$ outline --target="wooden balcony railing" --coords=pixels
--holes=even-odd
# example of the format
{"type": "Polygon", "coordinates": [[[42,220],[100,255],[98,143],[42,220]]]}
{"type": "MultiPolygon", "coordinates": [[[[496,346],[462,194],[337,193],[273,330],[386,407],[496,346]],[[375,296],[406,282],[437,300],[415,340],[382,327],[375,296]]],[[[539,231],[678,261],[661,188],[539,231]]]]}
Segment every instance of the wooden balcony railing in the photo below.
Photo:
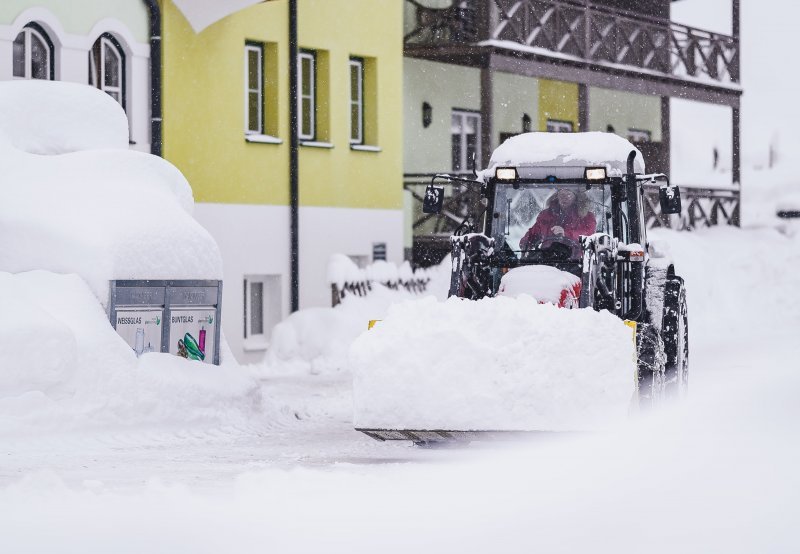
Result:
{"type": "Polygon", "coordinates": [[[413,21],[409,22],[411,29],[405,36],[405,45],[470,45],[483,44],[543,54],[552,53],[564,58],[603,65],[649,71],[676,77],[698,79],[722,83],[739,83],[739,38],[690,27],[670,21],[583,2],[564,0],[461,0],[446,8],[427,8],[417,0],[406,0],[412,7],[413,21]]]}
{"type": "MultiPolygon", "coordinates": [[[[665,227],[680,230],[688,230],[719,225],[729,225],[738,226],[740,222],[740,194],[738,188],[722,189],[681,186],[682,206],[682,214],[671,216],[661,214],[657,185],[644,185],[644,212],[647,228],[665,227]]],[[[459,225],[467,215],[474,212],[480,203],[479,195],[465,187],[461,188],[457,186],[449,191],[444,203],[444,208],[440,214],[424,214],[421,209],[424,190],[433,175],[415,174],[406,174],[404,180],[404,188],[410,191],[414,200],[413,231],[415,236],[425,236],[432,240],[438,237],[444,244],[449,244],[449,236],[459,225]]]]}
{"type": "Polygon", "coordinates": [[[740,193],[738,189],[714,189],[694,187],[681,187],[682,211],[680,215],[669,216],[660,213],[658,186],[644,186],[644,212],[648,228],[666,227],[681,230],[689,230],[720,225],[740,226],[740,193]]]}

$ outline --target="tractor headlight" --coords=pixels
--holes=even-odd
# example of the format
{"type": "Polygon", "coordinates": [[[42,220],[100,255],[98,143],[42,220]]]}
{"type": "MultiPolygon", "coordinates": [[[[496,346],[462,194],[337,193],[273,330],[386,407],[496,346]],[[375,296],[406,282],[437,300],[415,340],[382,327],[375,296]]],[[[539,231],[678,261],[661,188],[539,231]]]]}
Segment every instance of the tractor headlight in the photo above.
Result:
{"type": "Polygon", "coordinates": [[[497,180],[508,181],[513,181],[517,179],[517,173],[516,168],[512,167],[496,167],[495,177],[497,180]]]}
{"type": "Polygon", "coordinates": [[[585,179],[591,181],[596,181],[605,180],[607,176],[606,172],[606,168],[603,167],[599,168],[585,168],[585,179]]]}

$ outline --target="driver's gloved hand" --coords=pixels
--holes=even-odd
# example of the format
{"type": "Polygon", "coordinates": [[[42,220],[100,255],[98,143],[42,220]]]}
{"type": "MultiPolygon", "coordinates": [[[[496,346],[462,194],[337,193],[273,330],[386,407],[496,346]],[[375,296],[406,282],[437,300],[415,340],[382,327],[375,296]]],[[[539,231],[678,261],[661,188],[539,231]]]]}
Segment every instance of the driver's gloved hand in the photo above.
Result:
{"type": "Polygon", "coordinates": [[[555,226],[551,228],[551,231],[554,235],[559,236],[564,236],[565,233],[563,227],[559,226],[555,226]]]}

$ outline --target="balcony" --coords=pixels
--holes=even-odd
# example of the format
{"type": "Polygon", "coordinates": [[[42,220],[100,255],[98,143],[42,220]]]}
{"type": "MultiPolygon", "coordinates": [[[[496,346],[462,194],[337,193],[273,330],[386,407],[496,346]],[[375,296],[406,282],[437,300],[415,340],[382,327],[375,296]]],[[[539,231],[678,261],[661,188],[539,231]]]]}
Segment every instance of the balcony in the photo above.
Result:
{"type": "Polygon", "coordinates": [[[417,0],[406,0],[407,13],[405,42],[407,54],[432,48],[445,48],[451,53],[460,47],[490,47],[520,56],[528,55],[587,66],[597,70],[619,70],[659,77],[669,77],[716,86],[738,86],[740,80],[739,39],[661,19],[581,1],[559,0],[461,0],[446,8],[425,7],[417,0]]]}

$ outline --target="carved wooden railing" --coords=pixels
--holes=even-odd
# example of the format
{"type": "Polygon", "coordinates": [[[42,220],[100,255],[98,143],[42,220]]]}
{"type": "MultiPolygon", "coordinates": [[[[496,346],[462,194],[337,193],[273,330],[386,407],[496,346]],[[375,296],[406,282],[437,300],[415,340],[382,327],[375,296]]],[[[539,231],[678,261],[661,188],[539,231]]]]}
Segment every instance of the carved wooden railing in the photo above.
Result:
{"type": "MultiPolygon", "coordinates": [[[[682,199],[682,214],[670,216],[661,215],[657,185],[644,185],[644,211],[647,228],[657,228],[662,227],[686,230],[719,225],[729,225],[738,226],[740,222],[740,195],[738,189],[720,189],[696,187],[680,187],[682,199]]],[[[445,199],[444,208],[440,214],[425,214],[421,212],[424,190],[433,175],[417,174],[405,174],[404,188],[411,192],[414,202],[414,211],[413,230],[415,237],[423,236],[428,243],[441,243],[441,248],[446,248],[449,244],[449,237],[467,215],[478,205],[479,199],[474,192],[470,193],[467,189],[455,190],[445,199]]]]}
{"type": "Polygon", "coordinates": [[[407,45],[479,44],[484,43],[543,52],[550,52],[580,61],[656,72],[676,77],[701,79],[716,82],[739,82],[739,42],[737,38],[635,13],[577,1],[561,0],[457,0],[448,8],[426,8],[417,0],[405,0],[415,8],[411,31],[404,37],[407,45]]]}
{"type": "MultiPolygon", "coordinates": [[[[345,297],[350,296],[366,297],[371,294],[375,286],[375,282],[365,279],[358,281],[346,282],[342,284],[331,284],[332,300],[332,307],[339,305],[345,297]]],[[[413,294],[423,294],[427,292],[427,287],[430,281],[429,277],[416,277],[409,279],[399,279],[395,281],[383,281],[379,283],[390,290],[404,290],[413,294]]]]}
{"type": "Polygon", "coordinates": [[[644,211],[648,229],[662,227],[688,230],[719,225],[740,226],[740,194],[738,189],[716,189],[693,187],[680,187],[682,202],[682,211],[680,215],[669,216],[661,214],[659,202],[658,186],[644,185],[644,211]]]}

